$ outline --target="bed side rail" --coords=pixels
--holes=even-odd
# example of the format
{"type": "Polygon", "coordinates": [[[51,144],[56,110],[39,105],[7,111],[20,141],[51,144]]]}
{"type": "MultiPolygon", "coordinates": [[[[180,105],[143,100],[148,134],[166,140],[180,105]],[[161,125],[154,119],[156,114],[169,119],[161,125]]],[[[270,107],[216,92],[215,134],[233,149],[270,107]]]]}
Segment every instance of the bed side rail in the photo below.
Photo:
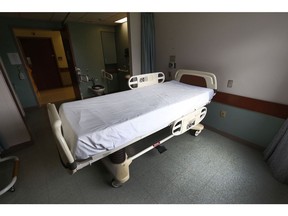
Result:
{"type": "Polygon", "coordinates": [[[217,81],[216,77],[213,73],[201,71],[192,70],[180,69],[176,72],[175,76],[175,80],[180,81],[182,77],[182,76],[186,75],[191,76],[201,77],[205,80],[207,88],[211,88],[212,89],[217,90],[217,81]]]}
{"type": "Polygon", "coordinates": [[[77,171],[77,165],[66,142],[62,134],[61,127],[62,127],[62,123],[57,111],[57,110],[54,104],[48,103],[47,106],[48,114],[51,127],[57,144],[57,147],[62,165],[74,173],[77,171]]]}
{"type": "Polygon", "coordinates": [[[175,137],[184,133],[188,130],[192,129],[193,130],[199,130],[198,134],[197,135],[203,130],[204,126],[203,127],[200,123],[205,117],[207,113],[207,108],[205,107],[203,107],[199,109],[194,111],[194,112],[188,114],[177,120],[173,123],[172,129],[172,133],[175,137]]]}
{"type": "Polygon", "coordinates": [[[161,83],[163,83],[165,80],[165,76],[163,72],[154,72],[156,73],[151,73],[147,74],[137,75],[130,77],[129,81],[128,82],[128,86],[131,88],[129,89],[134,89],[139,88],[156,84],[161,83]]]}

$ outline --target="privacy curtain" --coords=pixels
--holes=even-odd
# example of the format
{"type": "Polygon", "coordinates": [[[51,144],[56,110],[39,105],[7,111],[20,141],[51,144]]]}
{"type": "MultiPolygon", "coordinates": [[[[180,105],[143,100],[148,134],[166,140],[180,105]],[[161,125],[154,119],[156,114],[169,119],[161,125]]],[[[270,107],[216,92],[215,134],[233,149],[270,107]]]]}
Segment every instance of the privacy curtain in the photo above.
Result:
{"type": "Polygon", "coordinates": [[[269,146],[265,149],[264,154],[264,158],[268,165],[269,165],[274,176],[280,182],[288,184],[288,119],[286,119],[286,120],[272,141],[269,146]]]}
{"type": "Polygon", "coordinates": [[[154,71],[155,45],[155,34],[154,21],[154,17],[153,13],[141,13],[141,74],[150,73],[154,71]]]}

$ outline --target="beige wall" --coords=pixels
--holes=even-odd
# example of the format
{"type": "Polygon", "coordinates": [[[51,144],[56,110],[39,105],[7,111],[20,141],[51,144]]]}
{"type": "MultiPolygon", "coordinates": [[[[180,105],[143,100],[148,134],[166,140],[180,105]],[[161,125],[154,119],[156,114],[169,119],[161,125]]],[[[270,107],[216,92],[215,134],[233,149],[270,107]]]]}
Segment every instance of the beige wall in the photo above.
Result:
{"type": "Polygon", "coordinates": [[[156,42],[156,69],[159,71],[168,72],[169,55],[175,55],[177,69],[184,68],[214,72],[217,77],[218,83],[218,90],[224,92],[237,95],[284,104],[288,103],[287,85],[288,75],[288,66],[287,62],[288,50],[288,13],[155,13],[156,42]],[[228,80],[233,80],[233,88],[226,87],[228,80]]]}

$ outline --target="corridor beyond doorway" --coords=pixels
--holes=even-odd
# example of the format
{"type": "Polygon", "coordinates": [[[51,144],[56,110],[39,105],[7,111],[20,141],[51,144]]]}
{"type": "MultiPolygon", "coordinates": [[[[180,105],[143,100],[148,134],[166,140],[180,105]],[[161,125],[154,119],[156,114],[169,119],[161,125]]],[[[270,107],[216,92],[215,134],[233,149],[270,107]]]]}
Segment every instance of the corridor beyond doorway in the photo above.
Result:
{"type": "Polygon", "coordinates": [[[39,104],[40,102],[40,106],[46,105],[47,103],[51,103],[63,101],[67,101],[74,100],[75,98],[75,96],[74,91],[72,86],[68,86],[70,87],[65,87],[53,89],[47,90],[39,91],[40,95],[39,100],[40,98],[39,104]]]}

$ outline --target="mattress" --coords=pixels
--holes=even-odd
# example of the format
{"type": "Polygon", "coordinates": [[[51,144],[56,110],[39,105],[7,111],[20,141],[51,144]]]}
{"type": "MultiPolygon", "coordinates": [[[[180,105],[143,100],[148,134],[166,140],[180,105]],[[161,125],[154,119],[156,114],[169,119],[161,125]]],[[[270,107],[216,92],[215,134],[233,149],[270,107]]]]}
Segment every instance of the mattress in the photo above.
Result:
{"type": "Polygon", "coordinates": [[[166,127],[174,121],[193,111],[204,106],[211,101],[215,91],[211,89],[189,85],[174,80],[159,84],[132,90],[125,91],[78,101],[63,103],[59,109],[59,113],[62,123],[63,135],[75,159],[86,159],[99,153],[117,148],[122,146],[125,147],[133,141],[138,140],[166,127]]]}

